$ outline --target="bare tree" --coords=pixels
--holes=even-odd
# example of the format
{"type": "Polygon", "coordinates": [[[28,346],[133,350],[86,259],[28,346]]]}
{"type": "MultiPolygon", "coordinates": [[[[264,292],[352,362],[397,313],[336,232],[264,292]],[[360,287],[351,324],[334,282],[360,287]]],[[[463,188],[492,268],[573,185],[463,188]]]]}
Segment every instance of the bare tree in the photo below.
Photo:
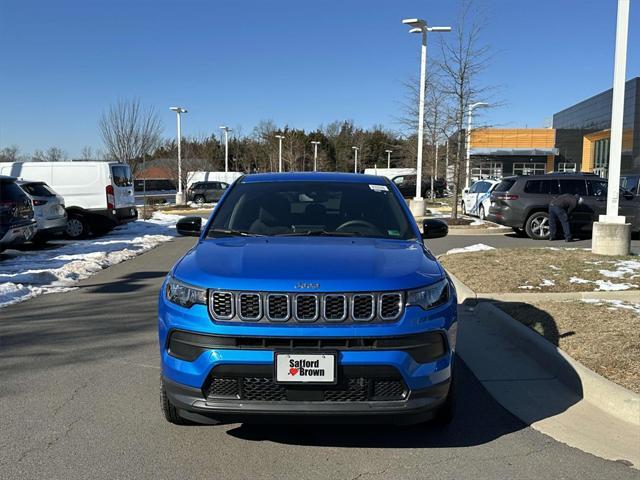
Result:
{"type": "Polygon", "coordinates": [[[94,158],[94,154],[93,150],[91,146],[84,146],[81,151],[81,155],[82,159],[87,160],[89,160],[94,158]]]}
{"type": "Polygon", "coordinates": [[[457,146],[454,161],[452,218],[457,218],[460,187],[463,180],[462,169],[465,159],[464,132],[464,115],[471,103],[486,100],[491,87],[479,85],[479,77],[488,65],[490,58],[490,46],[481,44],[482,25],[486,23],[473,4],[473,0],[461,0],[457,24],[451,36],[446,40],[441,37],[441,67],[443,74],[443,84],[445,93],[453,98],[452,104],[457,136],[457,146]]]}
{"type": "Polygon", "coordinates": [[[64,161],[68,159],[67,153],[58,147],[54,146],[45,151],[39,150],[35,150],[31,157],[31,161],[38,162],[53,162],[64,161]]]}
{"type": "Polygon", "coordinates": [[[120,162],[129,164],[133,172],[137,171],[144,157],[152,153],[159,145],[161,140],[162,124],[153,107],[144,108],[138,99],[131,100],[120,100],[101,115],[99,122],[99,130],[107,152],[110,157],[120,162]]]}
{"type": "Polygon", "coordinates": [[[6,147],[0,150],[0,162],[18,162],[21,158],[19,151],[20,151],[18,146],[12,145],[13,146],[6,147]]]}

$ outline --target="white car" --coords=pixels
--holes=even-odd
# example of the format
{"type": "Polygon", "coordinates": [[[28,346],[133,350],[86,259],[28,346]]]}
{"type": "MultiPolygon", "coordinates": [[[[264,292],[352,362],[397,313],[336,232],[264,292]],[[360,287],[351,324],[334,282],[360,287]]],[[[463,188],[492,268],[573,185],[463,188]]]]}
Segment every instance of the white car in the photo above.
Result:
{"type": "Polygon", "coordinates": [[[464,189],[462,193],[461,206],[462,213],[468,215],[476,216],[483,220],[485,219],[486,215],[489,211],[491,193],[500,182],[496,180],[479,180],[472,184],[469,189],[464,189]]]}

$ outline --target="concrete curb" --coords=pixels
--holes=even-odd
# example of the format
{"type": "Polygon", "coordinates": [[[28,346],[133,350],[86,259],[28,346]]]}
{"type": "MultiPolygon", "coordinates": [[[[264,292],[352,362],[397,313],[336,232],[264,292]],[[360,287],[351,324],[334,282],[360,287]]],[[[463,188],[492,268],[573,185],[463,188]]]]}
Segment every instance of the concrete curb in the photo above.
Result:
{"type": "Polygon", "coordinates": [[[462,302],[470,300],[478,303],[476,310],[484,310],[501,324],[503,328],[511,333],[510,338],[516,346],[525,350],[536,362],[549,371],[571,390],[582,395],[583,399],[604,412],[635,427],[640,427],[640,396],[610,381],[589,369],[540,335],[522,324],[486,300],[488,296],[483,296],[479,299],[477,294],[449,273],[458,293],[459,298],[462,302]],[[581,385],[577,385],[575,381],[575,374],[579,379],[581,385]]]}
{"type": "Polygon", "coordinates": [[[640,302],[640,290],[615,291],[598,291],[576,292],[547,292],[525,293],[483,293],[475,294],[482,300],[513,301],[531,302],[529,301],[552,301],[575,300],[602,299],[607,300],[627,300],[640,302]]]}

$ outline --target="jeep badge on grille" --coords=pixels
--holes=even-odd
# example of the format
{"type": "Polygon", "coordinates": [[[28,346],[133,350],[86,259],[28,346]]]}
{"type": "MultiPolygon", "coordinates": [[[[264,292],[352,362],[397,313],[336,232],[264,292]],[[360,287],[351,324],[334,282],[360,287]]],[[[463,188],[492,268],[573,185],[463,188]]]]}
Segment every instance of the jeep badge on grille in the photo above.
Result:
{"type": "Polygon", "coordinates": [[[317,283],[307,283],[301,282],[297,284],[296,284],[294,288],[297,289],[319,289],[321,284],[317,283]]]}

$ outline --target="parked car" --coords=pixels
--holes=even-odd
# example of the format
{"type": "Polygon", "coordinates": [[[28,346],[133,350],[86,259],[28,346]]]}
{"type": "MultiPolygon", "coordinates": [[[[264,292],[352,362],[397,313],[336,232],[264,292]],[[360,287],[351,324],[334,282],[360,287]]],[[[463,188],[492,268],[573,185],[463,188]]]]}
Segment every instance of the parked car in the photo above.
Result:
{"type": "MultiPolygon", "coordinates": [[[[545,239],[549,237],[548,206],[552,199],[558,195],[567,193],[580,195],[585,201],[571,213],[570,221],[573,234],[591,232],[593,222],[606,212],[607,180],[592,174],[558,174],[554,174],[507,177],[495,188],[491,195],[491,206],[489,211],[488,220],[513,228],[516,233],[535,239],[545,239]]],[[[640,231],[640,202],[633,201],[634,197],[630,192],[621,191],[619,207],[619,214],[624,215],[631,224],[633,233],[640,231]]]]}
{"type": "Polygon", "coordinates": [[[225,182],[213,181],[209,181],[205,182],[197,182],[192,184],[187,191],[187,201],[191,201],[199,204],[208,203],[213,203],[218,201],[229,186],[229,184],[225,182]]]}
{"type": "Polygon", "coordinates": [[[158,328],[161,359],[161,404],[165,418],[171,423],[249,420],[256,417],[279,419],[304,416],[353,420],[416,422],[436,417],[447,421],[452,413],[454,363],[457,325],[455,289],[442,266],[425,246],[422,239],[446,236],[447,224],[435,219],[424,220],[422,235],[399,191],[388,178],[358,174],[320,173],[278,173],[248,175],[235,182],[223,196],[204,229],[201,217],[188,217],[177,223],[178,234],[200,236],[196,245],[177,262],[166,277],[159,296],[158,328]]]}
{"type": "Polygon", "coordinates": [[[133,183],[129,166],[121,163],[96,161],[67,161],[65,162],[22,162],[0,163],[0,174],[10,175],[44,182],[64,197],[68,217],[67,221],[66,234],[72,238],[84,238],[91,232],[95,234],[102,234],[121,224],[136,220],[138,216],[135,201],[133,183]]]}
{"type": "Polygon", "coordinates": [[[35,234],[37,229],[37,224],[35,219],[32,204],[29,198],[16,183],[16,178],[7,176],[0,176],[0,253],[9,247],[31,240],[35,234]]]}
{"type": "Polygon", "coordinates": [[[43,243],[55,236],[62,234],[66,230],[67,222],[67,216],[64,203],[64,198],[59,195],[44,182],[36,181],[19,180],[15,183],[27,194],[32,203],[37,223],[37,231],[35,236],[30,240],[36,243],[43,243]]]}
{"type": "Polygon", "coordinates": [[[634,194],[636,198],[636,201],[640,201],[640,174],[634,174],[632,175],[625,175],[621,177],[621,188],[634,194]]]}
{"type": "Polygon", "coordinates": [[[500,182],[496,180],[480,180],[475,182],[467,189],[465,188],[462,193],[461,204],[461,210],[463,214],[477,216],[484,221],[491,205],[491,193],[493,190],[500,182]]]}
{"type": "MultiPolygon", "coordinates": [[[[397,186],[404,198],[414,198],[416,191],[416,174],[412,175],[403,175],[397,176],[392,179],[393,183],[397,186]]],[[[446,182],[442,179],[434,179],[434,188],[436,197],[443,197],[446,189],[446,182]]],[[[423,196],[429,196],[431,189],[431,177],[423,177],[422,184],[422,190],[423,196]]]]}

